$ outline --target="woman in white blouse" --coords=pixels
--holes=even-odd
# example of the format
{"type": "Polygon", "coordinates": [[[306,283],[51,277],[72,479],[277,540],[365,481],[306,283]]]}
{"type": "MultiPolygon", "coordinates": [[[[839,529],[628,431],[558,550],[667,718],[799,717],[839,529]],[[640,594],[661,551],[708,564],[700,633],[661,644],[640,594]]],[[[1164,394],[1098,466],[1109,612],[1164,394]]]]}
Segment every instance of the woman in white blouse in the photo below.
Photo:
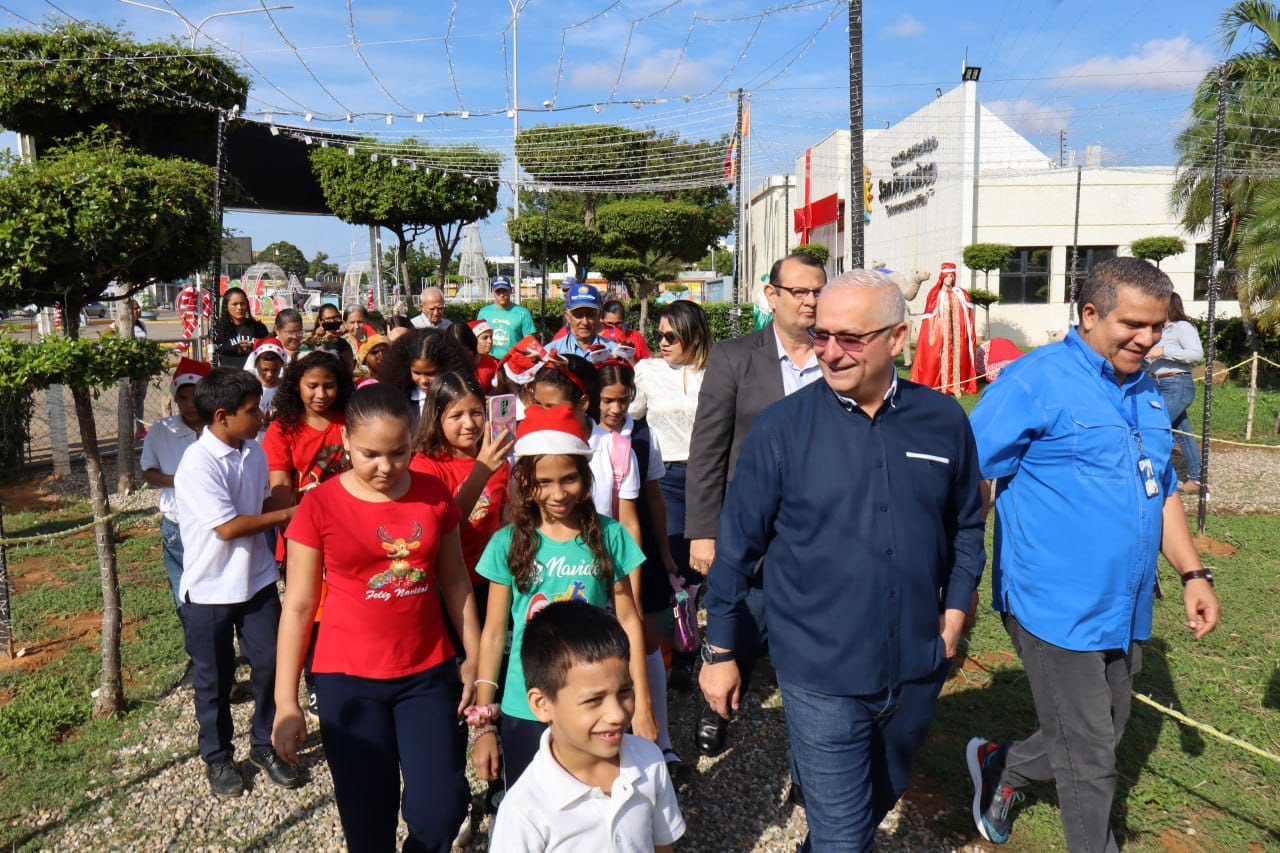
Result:
{"type": "MultiPolygon", "coordinates": [[[[636,364],[635,375],[636,395],[629,412],[635,419],[645,418],[661,449],[666,473],[659,482],[666,503],[668,536],[672,557],[682,573],[687,573],[689,565],[689,545],[684,535],[685,513],[685,481],[690,441],[702,382],[713,341],[705,312],[696,302],[681,300],[669,304],[663,312],[658,325],[659,357],[642,360],[636,364]]],[[[673,680],[679,680],[684,673],[678,673],[673,659],[673,680]]]]}

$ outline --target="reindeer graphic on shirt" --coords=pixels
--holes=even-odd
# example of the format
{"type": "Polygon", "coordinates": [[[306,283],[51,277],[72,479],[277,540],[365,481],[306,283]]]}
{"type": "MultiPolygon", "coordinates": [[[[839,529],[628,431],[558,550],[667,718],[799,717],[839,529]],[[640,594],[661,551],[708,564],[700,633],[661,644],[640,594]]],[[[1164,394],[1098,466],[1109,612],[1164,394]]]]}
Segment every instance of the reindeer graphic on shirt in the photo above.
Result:
{"type": "Polygon", "coordinates": [[[427,579],[425,570],[412,566],[407,559],[413,551],[420,548],[423,529],[420,523],[413,522],[411,535],[407,538],[392,538],[387,532],[385,526],[378,526],[377,535],[390,563],[389,568],[371,577],[366,584],[372,589],[380,589],[386,587],[403,589],[423,583],[427,579]]]}

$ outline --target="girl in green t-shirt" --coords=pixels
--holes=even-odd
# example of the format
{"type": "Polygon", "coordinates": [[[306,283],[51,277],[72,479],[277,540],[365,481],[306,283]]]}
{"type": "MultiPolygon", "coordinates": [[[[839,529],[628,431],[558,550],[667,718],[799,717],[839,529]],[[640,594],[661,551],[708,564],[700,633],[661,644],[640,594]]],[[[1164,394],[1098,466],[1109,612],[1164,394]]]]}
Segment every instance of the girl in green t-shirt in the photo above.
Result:
{"type": "Polygon", "coordinates": [[[637,701],[632,731],[654,741],[658,733],[650,701],[645,664],[643,623],[627,576],[645,560],[640,548],[620,524],[596,512],[591,496],[590,451],[570,406],[530,407],[517,435],[510,524],[497,532],[488,544],[476,570],[491,583],[479,657],[476,704],[490,712],[473,715],[473,757],[479,777],[491,782],[499,777],[499,739],[506,786],[512,785],[534,757],[545,725],[538,721],[528,705],[520,655],[525,624],[552,601],[576,599],[604,608],[611,601],[631,644],[630,669],[637,701]],[[500,724],[494,728],[491,707],[500,681],[504,685],[500,724]],[[504,674],[500,672],[509,624],[512,630],[510,655],[504,674]]]}

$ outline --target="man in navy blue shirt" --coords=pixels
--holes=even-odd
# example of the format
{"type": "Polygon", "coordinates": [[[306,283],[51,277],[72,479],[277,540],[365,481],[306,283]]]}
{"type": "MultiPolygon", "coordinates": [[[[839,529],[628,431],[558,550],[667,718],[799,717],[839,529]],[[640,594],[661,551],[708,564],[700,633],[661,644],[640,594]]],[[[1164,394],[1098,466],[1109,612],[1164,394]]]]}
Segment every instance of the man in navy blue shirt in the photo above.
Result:
{"type": "Polygon", "coordinates": [[[1170,278],[1149,262],[1125,256],[1096,265],[1079,293],[1080,321],[1063,342],[1042,347],[1012,363],[988,389],[972,414],[983,479],[996,480],[993,602],[1025,667],[1040,727],[1027,739],[1001,745],[976,737],[969,742],[966,758],[974,785],[973,814],[979,832],[999,844],[1009,839],[1011,807],[1029,782],[1055,780],[1066,842],[1071,851],[1117,851],[1109,820],[1116,778],[1115,751],[1128,717],[1132,682],[1141,669],[1142,641],[1150,637],[1157,554],[1161,551],[1181,577],[1187,624],[1198,640],[1215,628],[1220,614],[1209,571],[1204,569],[1191,538],[1170,457],[1173,443],[1169,417],[1156,384],[1142,369],[1144,359],[1161,338],[1172,291],[1170,278]]]}
{"type": "Polygon", "coordinates": [[[752,575],[761,559],[771,652],[787,718],[793,777],[803,787],[809,831],[803,850],[870,850],[876,827],[907,787],[910,765],[931,724],[939,690],[960,639],[985,559],[976,449],[965,413],[953,399],[898,377],[893,363],[906,341],[905,302],[896,285],[879,273],[857,269],[826,284],[819,298],[812,338],[824,378],[771,405],[755,420],[742,447],[722,513],[706,601],[708,620],[700,684],[713,710],[726,717],[738,706],[741,684],[734,646],[752,575]]]}

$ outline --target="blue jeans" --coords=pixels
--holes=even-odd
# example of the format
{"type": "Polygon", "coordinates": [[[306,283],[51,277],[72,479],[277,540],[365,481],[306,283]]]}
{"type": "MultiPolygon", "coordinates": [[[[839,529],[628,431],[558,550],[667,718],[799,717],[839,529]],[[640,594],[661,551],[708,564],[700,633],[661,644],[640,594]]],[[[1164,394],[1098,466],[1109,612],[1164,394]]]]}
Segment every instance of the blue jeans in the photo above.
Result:
{"type": "Polygon", "coordinates": [[[787,682],[785,673],[778,673],[789,737],[792,776],[803,791],[809,832],[801,851],[871,851],[876,828],[906,790],[913,756],[925,739],[932,723],[937,700],[948,666],[931,677],[868,696],[839,696],[820,693],[787,682]]]}
{"type": "Polygon", "coordinates": [[[393,679],[368,679],[340,673],[315,673],[321,734],[334,785],[334,794],[349,851],[392,851],[396,849],[397,811],[401,811],[410,832],[403,849],[407,851],[448,851],[466,812],[470,796],[465,775],[465,744],[458,736],[456,709],[460,696],[457,665],[452,659],[425,671],[393,679]]]}
{"type": "Polygon", "coordinates": [[[678,569],[688,582],[699,582],[689,568],[689,541],[684,537],[685,521],[686,479],[687,463],[682,461],[666,463],[666,472],[659,482],[666,509],[667,527],[666,531],[671,554],[678,569]]]}
{"type": "Polygon", "coordinates": [[[181,538],[179,524],[162,516],[160,524],[160,532],[162,543],[162,555],[177,610],[181,619],[182,613],[182,604],[180,596],[180,586],[183,567],[184,546],[181,538]]]}
{"type": "Polygon", "coordinates": [[[1201,458],[1198,445],[1194,436],[1181,434],[1195,432],[1186,413],[1195,397],[1195,385],[1190,373],[1180,373],[1167,376],[1155,377],[1155,381],[1163,399],[1170,418],[1176,442],[1181,451],[1189,479],[1200,482],[1201,478],[1201,458]]]}

